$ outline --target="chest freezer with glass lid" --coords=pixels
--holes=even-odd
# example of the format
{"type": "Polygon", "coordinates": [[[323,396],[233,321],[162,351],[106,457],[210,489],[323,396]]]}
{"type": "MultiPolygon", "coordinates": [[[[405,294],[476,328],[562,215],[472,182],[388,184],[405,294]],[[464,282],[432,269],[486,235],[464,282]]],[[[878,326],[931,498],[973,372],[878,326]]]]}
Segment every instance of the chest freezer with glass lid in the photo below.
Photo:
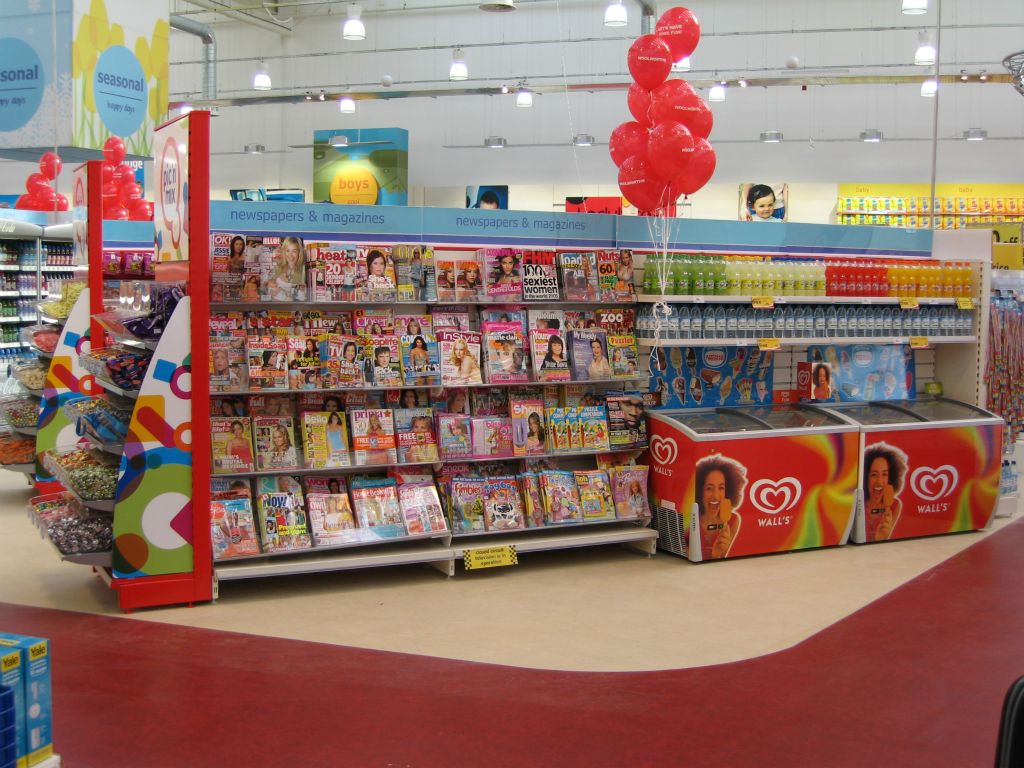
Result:
{"type": "Polygon", "coordinates": [[[914,400],[832,405],[823,408],[861,426],[859,453],[861,497],[852,536],[853,542],[866,543],[983,529],[990,523],[998,501],[1003,431],[1003,419],[979,407],[944,398],[925,398],[914,400]]]}
{"type": "Polygon", "coordinates": [[[845,544],[849,536],[856,506],[859,431],[856,425],[824,409],[793,404],[649,412],[651,483],[660,547],[695,562],[845,544]]]}

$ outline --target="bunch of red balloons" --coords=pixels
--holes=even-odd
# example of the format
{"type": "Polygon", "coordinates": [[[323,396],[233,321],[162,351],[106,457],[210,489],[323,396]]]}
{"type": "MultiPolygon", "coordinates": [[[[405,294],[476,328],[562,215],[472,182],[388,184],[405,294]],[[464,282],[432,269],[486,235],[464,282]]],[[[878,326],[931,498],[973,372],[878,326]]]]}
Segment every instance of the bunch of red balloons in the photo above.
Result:
{"type": "Polygon", "coordinates": [[[143,188],[135,182],[135,170],[124,162],[126,151],[124,143],[120,137],[110,137],[104,144],[103,149],[104,161],[101,166],[102,172],[102,211],[104,220],[153,220],[153,203],[143,199],[143,188]]]}
{"type": "Polygon", "coordinates": [[[711,111],[689,83],[680,79],[667,80],[673,63],[692,54],[700,40],[700,26],[692,11],[676,6],[659,17],[654,34],[640,35],[628,51],[628,67],[634,81],[627,93],[628,108],[635,120],[623,123],[613,130],[609,140],[610,155],[619,169],[618,182],[622,195],[642,213],[653,213],[664,209],[684,194],[693,194],[705,185],[713,175],[716,163],[715,153],[707,139],[714,123],[711,111]]]}
{"type": "Polygon", "coordinates": [[[26,193],[19,196],[15,203],[15,209],[42,211],[67,211],[69,207],[69,201],[65,195],[57,193],[50,184],[60,173],[62,166],[61,158],[55,152],[49,151],[43,154],[39,161],[39,171],[30,173],[26,179],[26,193]]]}

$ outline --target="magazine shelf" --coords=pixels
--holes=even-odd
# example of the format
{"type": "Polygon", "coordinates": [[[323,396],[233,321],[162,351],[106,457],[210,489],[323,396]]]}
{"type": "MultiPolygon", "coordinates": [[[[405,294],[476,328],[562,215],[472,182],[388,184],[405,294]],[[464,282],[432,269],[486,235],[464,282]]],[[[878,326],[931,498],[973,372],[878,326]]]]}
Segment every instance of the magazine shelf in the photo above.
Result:
{"type": "Polygon", "coordinates": [[[611,525],[620,523],[647,524],[651,521],[650,515],[641,517],[623,518],[607,518],[569,523],[554,524],[541,527],[531,527],[517,528],[498,531],[453,531],[452,536],[453,541],[474,540],[486,537],[498,537],[502,538],[515,535],[532,535],[547,531],[562,530],[605,525],[611,525]]]}
{"type": "Polygon", "coordinates": [[[511,304],[539,309],[550,308],[603,308],[625,306],[631,306],[637,302],[604,302],[561,300],[539,301],[507,300],[499,301],[466,301],[362,301],[330,302],[315,301],[301,302],[276,302],[272,301],[254,302],[211,302],[210,307],[211,312],[263,310],[343,310],[364,307],[405,307],[428,306],[457,307],[479,307],[500,306],[511,304]]]}
{"type": "Polygon", "coordinates": [[[772,338],[781,346],[797,346],[839,344],[912,344],[916,349],[935,344],[960,344],[977,342],[976,336],[936,336],[932,337],[880,336],[863,337],[857,336],[837,337],[781,337],[776,339],[770,337],[722,338],[672,339],[638,339],[638,346],[645,348],[705,347],[724,346],[759,346],[759,342],[766,338],[772,338]]]}
{"type": "Polygon", "coordinates": [[[646,526],[651,518],[642,518],[637,520],[613,520],[589,522],[564,525],[522,529],[498,533],[486,532],[479,534],[453,536],[452,549],[457,559],[462,557],[467,551],[492,546],[514,545],[517,553],[617,544],[627,545],[649,555],[654,555],[658,532],[646,526]]]}
{"type": "MultiPolygon", "coordinates": [[[[246,562],[284,558],[308,556],[312,554],[380,546],[385,546],[410,542],[419,542],[435,540],[443,540],[447,542],[451,534],[448,530],[414,535],[404,535],[392,537],[375,537],[360,541],[354,541],[330,545],[315,545],[309,548],[294,550],[285,550],[230,558],[223,560],[215,561],[217,566],[229,563],[246,562]]],[[[356,533],[368,529],[355,529],[356,533]]]]}

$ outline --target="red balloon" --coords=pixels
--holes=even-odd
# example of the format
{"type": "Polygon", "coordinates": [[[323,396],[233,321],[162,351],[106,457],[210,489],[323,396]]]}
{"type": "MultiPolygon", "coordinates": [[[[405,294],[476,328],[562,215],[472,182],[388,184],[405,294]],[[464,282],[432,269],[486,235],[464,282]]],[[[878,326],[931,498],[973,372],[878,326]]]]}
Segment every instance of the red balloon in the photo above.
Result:
{"type": "Polygon", "coordinates": [[[127,209],[118,202],[116,201],[111,204],[105,205],[103,208],[103,220],[127,220],[129,217],[129,213],[127,209]]]}
{"type": "Polygon", "coordinates": [[[59,211],[69,211],[69,201],[66,195],[62,194],[56,194],[56,209],[59,211]]]}
{"type": "Polygon", "coordinates": [[[636,120],[645,128],[650,127],[652,123],[649,113],[651,102],[651,92],[643,88],[636,83],[632,83],[629,88],[627,94],[627,103],[630,112],[636,120]]]}
{"type": "Polygon", "coordinates": [[[609,139],[609,152],[616,166],[621,167],[623,162],[628,158],[634,156],[646,158],[648,146],[648,132],[639,122],[631,121],[619,125],[613,130],[609,139]]]}
{"type": "Polygon", "coordinates": [[[113,183],[114,177],[114,171],[115,165],[108,162],[102,162],[101,166],[102,184],[105,186],[113,183]]]}
{"type": "Polygon", "coordinates": [[[663,13],[656,24],[655,32],[668,44],[674,63],[691,54],[696,48],[700,39],[700,26],[698,21],[690,10],[680,7],[674,7],[663,13]]]}
{"type": "Polygon", "coordinates": [[[21,194],[17,199],[15,203],[15,208],[21,210],[31,210],[31,205],[32,199],[30,195],[26,194],[21,194]]]}
{"type": "Polygon", "coordinates": [[[28,175],[26,179],[26,190],[30,195],[34,195],[37,189],[49,188],[49,181],[42,173],[35,172],[28,175]]]}
{"type": "Polygon", "coordinates": [[[46,209],[52,209],[54,206],[54,202],[56,199],[56,191],[51,187],[47,186],[44,188],[37,188],[33,196],[35,200],[46,207],[46,209]]]}
{"type": "Polygon", "coordinates": [[[626,159],[620,168],[618,175],[618,184],[623,196],[640,211],[653,211],[662,206],[667,188],[667,184],[655,175],[650,163],[642,157],[635,156],[626,159]]]}
{"type": "Polygon", "coordinates": [[[124,143],[120,137],[112,136],[106,140],[103,146],[103,153],[105,160],[113,166],[120,164],[124,159],[126,155],[126,148],[124,143]]]}
{"type": "Polygon", "coordinates": [[[716,155],[711,145],[704,138],[700,138],[695,141],[693,154],[691,156],[690,162],[680,175],[672,182],[670,192],[676,192],[680,194],[692,195],[704,186],[712,178],[716,165],[716,155]]]}
{"type": "Polygon", "coordinates": [[[665,82],[651,93],[650,117],[653,123],[666,122],[682,122],[685,126],[690,113],[697,109],[697,105],[700,101],[700,97],[687,81],[676,79],[665,82]]]}
{"type": "Polygon", "coordinates": [[[635,82],[643,88],[650,90],[663,83],[668,76],[673,62],[672,55],[666,42],[656,35],[647,34],[639,36],[629,49],[627,60],[628,68],[635,82]]]}
{"type": "Polygon", "coordinates": [[[153,216],[153,203],[140,199],[133,199],[128,208],[129,214],[129,218],[134,221],[143,221],[152,220],[153,216]]]}
{"type": "Polygon", "coordinates": [[[114,168],[113,173],[113,179],[115,184],[122,186],[131,183],[135,183],[135,170],[128,165],[123,163],[114,168]]]}
{"type": "Polygon", "coordinates": [[[683,122],[695,137],[707,139],[712,131],[714,120],[712,111],[703,100],[698,100],[697,110],[689,112],[688,122],[683,122]]]}
{"type": "Polygon", "coordinates": [[[650,135],[648,155],[653,171],[667,183],[682,173],[689,163],[694,151],[694,138],[686,127],[677,122],[664,122],[655,126],[650,135]]]}
{"type": "Polygon", "coordinates": [[[47,179],[52,180],[58,176],[62,168],[62,160],[55,152],[49,151],[43,154],[40,158],[39,165],[40,171],[47,179]]]}
{"type": "Polygon", "coordinates": [[[130,208],[130,202],[135,199],[140,199],[143,195],[143,190],[139,185],[133,182],[130,182],[120,187],[118,196],[121,203],[126,207],[130,208]]]}

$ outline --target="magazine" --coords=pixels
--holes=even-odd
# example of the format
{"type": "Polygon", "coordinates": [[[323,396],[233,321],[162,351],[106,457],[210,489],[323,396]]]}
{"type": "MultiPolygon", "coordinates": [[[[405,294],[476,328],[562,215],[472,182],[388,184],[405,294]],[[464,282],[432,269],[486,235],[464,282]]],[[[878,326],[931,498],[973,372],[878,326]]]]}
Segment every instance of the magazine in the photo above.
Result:
{"type": "Polygon", "coordinates": [[[397,454],[392,411],[387,409],[355,409],[349,411],[354,455],[356,465],[392,464],[397,461],[397,454]]]}
{"type": "Polygon", "coordinates": [[[649,467],[645,465],[618,466],[610,471],[613,498],[617,517],[623,519],[640,518],[650,516],[647,492],[648,473],[649,467]]]}
{"type": "Polygon", "coordinates": [[[609,357],[611,365],[612,379],[636,379],[638,374],[638,355],[636,338],[632,335],[608,335],[607,340],[609,357]]]}
{"type": "Polygon", "coordinates": [[[403,383],[399,346],[397,337],[390,335],[373,335],[364,337],[364,357],[366,361],[368,371],[373,373],[366,378],[374,387],[400,387],[403,383]]]}
{"type": "Polygon", "coordinates": [[[403,463],[416,463],[435,462],[439,460],[437,440],[434,430],[433,412],[431,408],[397,408],[394,413],[398,460],[403,463]]]}
{"type": "Polygon", "coordinates": [[[436,333],[440,351],[441,373],[442,383],[446,386],[463,386],[483,383],[479,364],[481,337],[477,332],[443,330],[436,333]]]}
{"type": "Polygon", "coordinates": [[[346,478],[341,475],[318,475],[316,476],[308,476],[304,478],[305,491],[307,496],[314,493],[323,495],[332,494],[348,494],[346,478]]]}
{"type": "Polygon", "coordinates": [[[301,415],[304,437],[303,442],[306,468],[321,469],[350,466],[347,427],[344,413],[337,411],[306,411],[301,415]]]}
{"type": "Polygon", "coordinates": [[[503,248],[495,248],[482,250],[476,254],[484,265],[486,284],[487,300],[501,302],[518,301],[522,300],[522,275],[521,270],[522,254],[513,249],[503,248]]]}
{"type": "Polygon", "coordinates": [[[242,284],[240,300],[249,303],[259,302],[263,295],[261,283],[261,259],[263,248],[263,238],[259,236],[247,235],[246,240],[245,264],[242,279],[242,284]]]}
{"type": "Polygon", "coordinates": [[[246,344],[246,352],[248,360],[249,388],[255,390],[286,389],[288,384],[287,371],[287,339],[282,336],[248,336],[246,344]]]}
{"type": "Polygon", "coordinates": [[[530,329],[554,330],[560,333],[566,331],[565,316],[565,312],[560,309],[530,309],[527,311],[528,325],[530,329]]]}
{"type": "Polygon", "coordinates": [[[311,336],[319,342],[325,335],[333,333],[340,334],[352,334],[352,311],[338,311],[326,312],[318,310],[303,310],[301,314],[302,324],[305,334],[311,336]]]}
{"type": "Polygon", "coordinates": [[[254,471],[254,458],[250,417],[210,417],[212,470],[213,474],[228,474],[254,471]]]}
{"type": "Polygon", "coordinates": [[[572,408],[560,407],[547,408],[548,442],[548,452],[555,453],[566,453],[573,451],[570,434],[570,425],[572,408]]]}
{"type": "Polygon", "coordinates": [[[355,246],[338,243],[327,243],[309,247],[310,273],[310,298],[314,301],[337,302],[355,301],[358,266],[357,250],[355,246]]]}
{"type": "Polygon", "coordinates": [[[407,534],[399,500],[396,481],[392,478],[354,478],[351,485],[352,504],[355,514],[358,528],[363,529],[364,535],[370,538],[397,538],[407,534]]]}
{"type": "Polygon", "coordinates": [[[451,515],[453,531],[466,533],[485,530],[485,518],[484,514],[486,491],[486,480],[482,477],[455,477],[451,483],[451,515]]]}
{"type": "Polygon", "coordinates": [[[543,504],[539,478],[536,472],[528,471],[517,476],[520,483],[524,505],[524,513],[526,525],[532,528],[545,526],[545,513],[543,504]]]}
{"type": "Polygon", "coordinates": [[[388,308],[371,308],[369,309],[358,309],[353,311],[353,332],[358,336],[379,335],[391,335],[395,333],[395,328],[393,311],[388,308]]]}
{"type": "Polygon", "coordinates": [[[308,389],[317,389],[320,385],[320,357],[318,344],[312,336],[288,336],[287,343],[288,387],[293,390],[308,389]]]}
{"type": "Polygon", "coordinates": [[[589,328],[593,328],[597,325],[594,313],[590,311],[580,310],[565,310],[563,314],[564,318],[564,330],[568,331],[575,330],[583,330],[589,328]]]}
{"type": "Polygon", "coordinates": [[[433,331],[436,335],[441,331],[469,331],[472,325],[470,308],[454,306],[435,306],[430,309],[433,326],[433,331]]]}
{"type": "Polygon", "coordinates": [[[604,330],[610,335],[635,335],[635,309],[630,307],[620,307],[606,309],[597,309],[594,313],[596,325],[604,330]]]}
{"type": "Polygon", "coordinates": [[[523,301],[556,301],[560,299],[557,272],[554,252],[542,251],[527,251],[523,257],[523,301]]]}
{"type": "Polygon", "coordinates": [[[307,288],[306,267],[307,254],[303,240],[295,236],[288,236],[281,238],[264,236],[259,261],[261,298],[265,300],[289,302],[294,301],[305,301],[307,288]]]}
{"type": "Polygon", "coordinates": [[[248,396],[248,416],[288,416],[296,412],[296,402],[295,395],[289,394],[266,394],[262,393],[248,396]]]}
{"type": "Polygon", "coordinates": [[[408,386],[423,385],[438,385],[441,381],[439,350],[436,338],[430,332],[401,336],[401,365],[404,382],[408,386]]]}
{"type": "Polygon", "coordinates": [[[532,328],[530,332],[530,337],[533,369],[538,380],[543,382],[556,381],[570,381],[571,373],[567,348],[564,338],[555,330],[532,328]]]}
{"type": "Polygon", "coordinates": [[[596,268],[594,254],[590,253],[572,253],[564,252],[559,254],[559,260],[565,301],[595,301],[597,297],[597,289],[596,268]]]}
{"type": "Polygon", "coordinates": [[[454,413],[471,415],[471,399],[470,392],[476,392],[468,388],[434,388],[430,389],[431,397],[431,405],[437,413],[454,413]]]}
{"type": "Polygon", "coordinates": [[[221,301],[240,301],[245,267],[245,238],[237,234],[214,232],[211,236],[211,262],[210,271],[211,283],[210,300],[214,302],[221,301]]]}
{"type": "Polygon", "coordinates": [[[216,561],[248,556],[258,555],[260,552],[251,499],[244,497],[210,501],[211,534],[213,558],[216,561]]]}
{"type": "Polygon", "coordinates": [[[472,417],[473,454],[474,458],[501,458],[513,456],[512,433],[511,419],[507,417],[472,417]]]}
{"type": "Polygon", "coordinates": [[[520,305],[498,305],[496,306],[482,307],[479,311],[481,327],[485,327],[489,323],[515,323],[524,334],[528,333],[527,317],[527,310],[520,305]]]}
{"type": "Polygon", "coordinates": [[[211,477],[211,500],[221,500],[239,498],[252,499],[252,493],[249,480],[240,478],[232,479],[227,478],[211,477]]]}
{"type": "Polygon", "coordinates": [[[473,457],[472,433],[472,422],[470,417],[460,414],[441,413],[437,417],[437,437],[440,455],[442,459],[447,460],[473,457]]]}
{"type": "Polygon", "coordinates": [[[296,451],[293,419],[288,417],[255,416],[252,420],[258,470],[281,470],[296,469],[300,467],[296,451]]]}
{"type": "Polygon", "coordinates": [[[471,407],[470,411],[473,416],[507,416],[509,412],[509,401],[510,391],[515,391],[505,387],[485,387],[470,389],[470,399],[471,407]]]}
{"type": "Polygon", "coordinates": [[[398,487],[399,501],[407,532],[410,536],[447,531],[448,527],[437,490],[433,482],[404,482],[398,487]]]}
{"type": "Polygon", "coordinates": [[[483,337],[483,345],[486,376],[488,383],[528,382],[526,339],[519,324],[515,323],[506,323],[490,322],[484,324],[483,337]]]}
{"type": "Polygon", "coordinates": [[[633,284],[633,259],[632,252],[626,248],[620,251],[598,251],[597,258],[599,300],[603,302],[630,302],[635,300],[635,290],[633,284]]]}
{"type": "Polygon", "coordinates": [[[248,366],[246,354],[246,338],[243,332],[239,331],[230,336],[211,336],[209,342],[210,392],[237,392],[248,388],[248,366]]]}
{"type": "Polygon", "coordinates": [[[580,498],[580,503],[583,521],[590,521],[606,519],[615,517],[615,509],[612,497],[611,487],[608,475],[604,470],[576,470],[574,474],[580,498]]]}
{"type": "Polygon", "coordinates": [[[312,544],[302,495],[284,491],[261,492],[257,498],[257,504],[263,553],[270,553],[281,551],[308,549],[312,544]]]}
{"type": "Polygon", "coordinates": [[[360,533],[357,528],[355,517],[348,495],[344,493],[334,494],[308,493],[306,499],[310,527],[314,543],[318,547],[325,547],[360,541],[360,533]]]}
{"type": "Polygon", "coordinates": [[[456,261],[448,257],[442,258],[435,258],[436,280],[436,300],[440,302],[453,301],[457,301],[456,280],[456,261]]]}
{"type": "Polygon", "coordinates": [[[486,478],[485,493],[486,493],[484,507],[485,529],[489,531],[501,531],[526,528],[523,510],[523,503],[517,479],[510,474],[486,478]]]}
{"type": "Polygon", "coordinates": [[[481,264],[474,258],[465,258],[456,260],[456,300],[460,302],[473,303],[486,300],[485,287],[481,275],[481,264]]]}
{"type": "Polygon", "coordinates": [[[357,248],[357,269],[356,296],[357,300],[373,302],[393,302],[397,300],[397,287],[395,270],[391,248],[386,246],[361,246],[357,248]]]}
{"type": "Polygon", "coordinates": [[[396,277],[396,285],[397,301],[402,302],[414,302],[423,301],[424,283],[425,276],[423,266],[422,247],[418,245],[395,245],[392,250],[396,277]]]}
{"type": "Polygon", "coordinates": [[[547,452],[543,397],[537,390],[519,389],[509,394],[509,411],[511,415],[513,442],[513,452],[516,457],[532,454],[542,454],[547,452]]]}
{"type": "Polygon", "coordinates": [[[433,320],[430,314],[396,314],[394,317],[394,326],[396,335],[406,335],[433,334],[433,320]]]}
{"type": "Polygon", "coordinates": [[[626,394],[624,395],[609,395],[606,399],[610,441],[610,448],[615,449],[639,447],[647,446],[646,420],[644,414],[644,405],[642,397],[638,394],[626,394]]]}
{"type": "Polygon", "coordinates": [[[596,406],[581,406],[576,409],[581,437],[580,449],[584,451],[608,451],[610,447],[606,408],[603,404],[596,406]]]}
{"type": "Polygon", "coordinates": [[[320,372],[321,385],[326,388],[364,387],[364,373],[363,338],[351,334],[326,334],[320,342],[321,365],[320,372]]]}
{"type": "Polygon", "coordinates": [[[572,367],[572,379],[579,381],[593,381],[610,379],[612,374],[608,357],[606,332],[600,329],[573,331],[569,332],[570,356],[572,367]]]}
{"type": "Polygon", "coordinates": [[[582,514],[577,486],[573,471],[553,470],[540,473],[540,481],[545,509],[545,524],[561,524],[582,522],[582,514]]]}

